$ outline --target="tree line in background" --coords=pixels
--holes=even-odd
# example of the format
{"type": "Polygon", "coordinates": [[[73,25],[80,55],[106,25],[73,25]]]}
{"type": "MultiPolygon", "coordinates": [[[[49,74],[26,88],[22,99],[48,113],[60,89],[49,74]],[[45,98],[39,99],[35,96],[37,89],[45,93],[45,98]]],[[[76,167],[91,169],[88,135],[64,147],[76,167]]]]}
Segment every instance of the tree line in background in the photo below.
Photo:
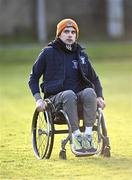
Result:
{"type": "Polygon", "coordinates": [[[126,0],[101,0],[103,1],[97,0],[66,0],[68,1],[62,0],[24,0],[9,0],[11,1],[4,0],[0,0],[0,39],[8,39],[18,37],[15,39],[23,39],[39,41],[46,41],[54,38],[56,29],[56,25],[61,19],[66,18],[72,18],[78,22],[82,39],[93,40],[104,40],[109,38],[112,39],[132,39],[132,18],[131,13],[132,5],[132,1],[126,0]]]}

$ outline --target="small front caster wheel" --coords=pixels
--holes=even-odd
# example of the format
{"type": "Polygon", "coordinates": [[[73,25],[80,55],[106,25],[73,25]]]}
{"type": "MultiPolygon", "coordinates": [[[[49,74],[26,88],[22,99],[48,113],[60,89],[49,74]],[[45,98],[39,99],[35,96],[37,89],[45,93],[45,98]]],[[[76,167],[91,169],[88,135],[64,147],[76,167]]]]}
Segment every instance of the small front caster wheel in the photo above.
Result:
{"type": "Polygon", "coordinates": [[[59,158],[64,160],[68,159],[66,157],[66,150],[62,149],[64,150],[61,150],[59,154],[59,158]]]}
{"type": "Polygon", "coordinates": [[[103,149],[103,153],[104,157],[111,157],[110,148],[109,146],[105,146],[104,151],[103,149]]]}

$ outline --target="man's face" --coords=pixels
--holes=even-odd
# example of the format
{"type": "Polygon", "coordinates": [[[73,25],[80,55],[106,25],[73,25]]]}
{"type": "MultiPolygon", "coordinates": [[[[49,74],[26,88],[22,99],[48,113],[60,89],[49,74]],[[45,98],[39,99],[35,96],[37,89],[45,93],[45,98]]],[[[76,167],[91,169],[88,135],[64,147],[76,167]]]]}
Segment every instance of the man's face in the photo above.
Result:
{"type": "Polygon", "coordinates": [[[76,40],[76,30],[72,27],[68,27],[66,28],[62,31],[62,32],[59,37],[65,44],[69,44],[69,45],[73,44],[76,40]]]}

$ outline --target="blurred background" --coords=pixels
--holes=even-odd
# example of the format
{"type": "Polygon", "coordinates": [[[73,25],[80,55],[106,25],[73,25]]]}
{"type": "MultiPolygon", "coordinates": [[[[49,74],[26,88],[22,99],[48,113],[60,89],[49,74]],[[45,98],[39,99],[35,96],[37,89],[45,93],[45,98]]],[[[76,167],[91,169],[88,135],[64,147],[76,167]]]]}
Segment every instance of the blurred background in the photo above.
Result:
{"type": "Polygon", "coordinates": [[[61,19],[66,18],[73,18],[78,24],[80,28],[80,33],[81,35],[79,40],[100,41],[115,41],[119,40],[128,41],[132,40],[132,18],[131,14],[132,6],[132,0],[85,0],[24,0],[0,0],[0,44],[24,42],[46,42],[55,38],[56,25],[61,19]]]}

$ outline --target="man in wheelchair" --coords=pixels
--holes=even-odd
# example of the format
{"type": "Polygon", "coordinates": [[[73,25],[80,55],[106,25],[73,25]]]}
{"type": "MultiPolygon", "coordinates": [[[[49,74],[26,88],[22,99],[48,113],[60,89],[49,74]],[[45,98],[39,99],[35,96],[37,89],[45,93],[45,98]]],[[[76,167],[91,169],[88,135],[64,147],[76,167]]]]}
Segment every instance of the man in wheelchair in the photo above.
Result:
{"type": "Polygon", "coordinates": [[[97,105],[103,109],[105,106],[104,98],[103,97],[101,84],[99,78],[96,73],[92,66],[88,57],[84,50],[77,42],[79,34],[79,30],[78,26],[74,20],[70,19],[64,19],[57,24],[56,38],[53,42],[49,43],[47,47],[42,50],[32,68],[29,80],[29,85],[33,95],[36,101],[36,106],[39,111],[44,111],[46,108],[46,104],[43,100],[40,94],[39,81],[40,77],[43,77],[41,88],[45,98],[49,98],[56,107],[60,103],[63,105],[63,110],[67,113],[70,123],[72,130],[72,151],[75,152],[85,153],[86,152],[92,152],[96,151],[93,140],[92,133],[92,129],[96,119],[96,115],[97,105]],[[85,129],[83,134],[79,129],[79,124],[80,112],[83,116],[85,129]]]}

